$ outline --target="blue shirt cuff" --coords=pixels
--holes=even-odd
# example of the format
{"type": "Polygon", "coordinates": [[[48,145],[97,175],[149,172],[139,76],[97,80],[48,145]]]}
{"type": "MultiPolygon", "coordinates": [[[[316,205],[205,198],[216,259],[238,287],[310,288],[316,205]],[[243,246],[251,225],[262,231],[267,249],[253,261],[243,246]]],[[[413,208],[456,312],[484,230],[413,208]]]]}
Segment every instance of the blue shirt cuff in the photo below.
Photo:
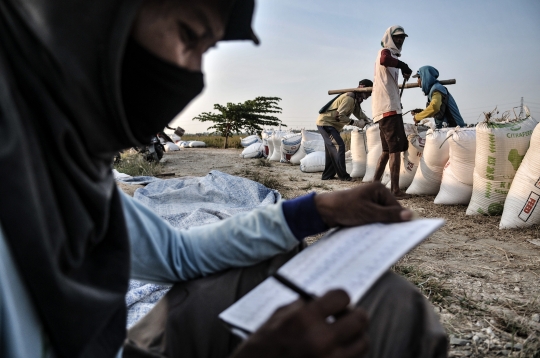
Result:
{"type": "Polygon", "coordinates": [[[305,237],[315,235],[325,231],[330,228],[325,224],[315,206],[314,199],[316,193],[314,192],[307,195],[283,202],[282,207],[286,221],[291,231],[299,241],[303,240],[305,237]]]}

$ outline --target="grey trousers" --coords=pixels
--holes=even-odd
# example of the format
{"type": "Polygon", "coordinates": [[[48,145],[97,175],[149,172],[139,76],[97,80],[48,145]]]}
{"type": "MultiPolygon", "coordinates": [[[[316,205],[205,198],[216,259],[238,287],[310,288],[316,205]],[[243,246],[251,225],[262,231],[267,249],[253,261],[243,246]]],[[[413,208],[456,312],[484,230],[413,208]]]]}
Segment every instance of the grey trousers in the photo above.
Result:
{"type": "MultiPolygon", "coordinates": [[[[230,333],[223,323],[218,320],[219,314],[284,264],[294,253],[287,255],[281,255],[252,267],[230,270],[207,277],[175,285],[151,312],[130,329],[124,347],[124,358],[176,357],[189,358],[223,358],[229,356],[241,340],[230,333]]],[[[436,317],[432,307],[415,287],[394,273],[387,272],[370,290],[358,305],[367,312],[369,319],[369,332],[370,348],[366,357],[432,358],[447,357],[447,337],[436,317]]]]}
{"type": "Polygon", "coordinates": [[[351,176],[346,172],[345,153],[345,144],[338,131],[333,126],[317,126],[319,132],[323,138],[325,146],[325,168],[322,174],[322,180],[328,180],[333,178],[337,174],[338,178],[343,180],[351,176]],[[339,150],[333,145],[332,138],[338,144],[339,150]]]}

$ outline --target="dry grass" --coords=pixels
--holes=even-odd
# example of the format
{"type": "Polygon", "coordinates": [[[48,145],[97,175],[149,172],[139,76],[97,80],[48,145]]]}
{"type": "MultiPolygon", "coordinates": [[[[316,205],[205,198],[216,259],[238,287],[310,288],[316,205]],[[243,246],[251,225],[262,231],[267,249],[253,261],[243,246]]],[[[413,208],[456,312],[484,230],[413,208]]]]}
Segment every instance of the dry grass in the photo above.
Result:
{"type": "MultiPolygon", "coordinates": [[[[225,138],[218,135],[209,135],[187,134],[181,137],[183,141],[201,141],[205,142],[207,147],[214,148],[223,148],[225,142],[225,138]]],[[[243,148],[241,145],[241,138],[247,135],[242,136],[236,135],[228,138],[228,148],[243,148]]]]}
{"type": "Polygon", "coordinates": [[[162,164],[154,162],[149,162],[145,160],[142,154],[130,151],[125,151],[127,152],[121,153],[121,158],[120,162],[114,165],[114,169],[120,172],[133,176],[153,176],[161,174],[163,170],[162,164]]]}
{"type": "Polygon", "coordinates": [[[264,167],[270,167],[272,166],[272,162],[267,160],[268,159],[263,158],[259,158],[255,163],[255,166],[264,167]]]}

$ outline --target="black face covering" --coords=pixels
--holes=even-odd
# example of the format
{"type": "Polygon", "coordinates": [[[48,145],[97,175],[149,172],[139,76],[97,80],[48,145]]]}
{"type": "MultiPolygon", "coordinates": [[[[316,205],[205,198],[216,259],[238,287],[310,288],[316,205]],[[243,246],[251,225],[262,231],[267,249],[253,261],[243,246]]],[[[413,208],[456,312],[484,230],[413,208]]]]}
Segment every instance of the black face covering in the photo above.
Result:
{"type": "MultiPolygon", "coordinates": [[[[114,357],[125,339],[126,311],[125,298],[130,272],[130,247],[120,194],[115,184],[110,165],[112,156],[118,150],[140,144],[164,127],[202,88],[202,74],[184,70],[157,58],[133,43],[125,47],[142,0],[0,0],[0,171],[3,175],[0,187],[0,224],[12,257],[55,357],[77,358],[114,357]]],[[[233,21],[235,31],[230,31],[228,39],[248,38],[254,0],[229,0],[222,17],[228,19],[231,11],[243,22],[233,21]]]]}
{"type": "Polygon", "coordinates": [[[163,60],[149,52],[132,39],[128,41],[122,67],[122,73],[121,84],[123,104],[126,118],[134,136],[140,143],[149,143],[150,136],[161,130],[195,97],[202,91],[204,84],[202,72],[195,72],[184,69],[163,60]]]}

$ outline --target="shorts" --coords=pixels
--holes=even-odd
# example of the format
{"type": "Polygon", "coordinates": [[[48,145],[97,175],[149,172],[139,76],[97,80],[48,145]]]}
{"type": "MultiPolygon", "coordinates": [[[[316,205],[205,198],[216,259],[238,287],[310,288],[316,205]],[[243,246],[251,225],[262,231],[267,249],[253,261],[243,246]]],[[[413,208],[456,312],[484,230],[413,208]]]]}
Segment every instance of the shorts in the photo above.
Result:
{"type": "Polygon", "coordinates": [[[380,134],[383,151],[384,152],[394,153],[407,151],[409,143],[408,142],[403,123],[402,114],[396,114],[386,117],[385,117],[378,121],[379,124],[380,134]]]}

